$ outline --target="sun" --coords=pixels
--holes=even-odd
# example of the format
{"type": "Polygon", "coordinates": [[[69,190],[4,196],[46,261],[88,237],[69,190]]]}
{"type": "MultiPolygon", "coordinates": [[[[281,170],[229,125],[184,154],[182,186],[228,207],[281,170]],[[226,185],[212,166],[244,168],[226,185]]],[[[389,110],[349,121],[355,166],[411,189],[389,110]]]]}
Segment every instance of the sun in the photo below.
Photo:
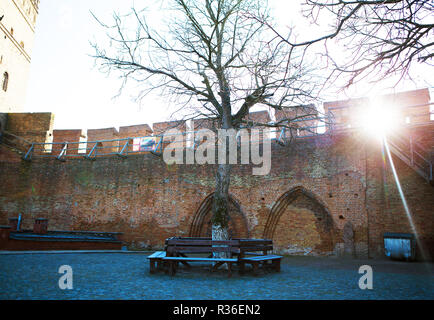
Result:
{"type": "Polygon", "coordinates": [[[396,130],[399,120],[399,116],[396,111],[393,105],[371,102],[367,107],[362,109],[359,116],[363,129],[370,135],[382,139],[387,135],[392,133],[396,130]]]}

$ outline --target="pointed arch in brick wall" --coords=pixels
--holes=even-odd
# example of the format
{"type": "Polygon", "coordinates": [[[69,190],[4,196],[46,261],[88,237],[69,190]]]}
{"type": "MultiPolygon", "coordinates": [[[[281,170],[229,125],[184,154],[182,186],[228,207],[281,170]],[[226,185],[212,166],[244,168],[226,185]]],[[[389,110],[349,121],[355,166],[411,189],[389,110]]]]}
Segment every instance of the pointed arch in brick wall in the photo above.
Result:
{"type": "MultiPolygon", "coordinates": [[[[194,215],[190,228],[189,237],[211,237],[211,228],[212,206],[214,193],[210,193],[202,202],[194,215]]],[[[229,234],[231,238],[248,238],[249,236],[247,220],[243,212],[242,212],[240,204],[231,196],[229,196],[229,234]]]]}
{"type": "Polygon", "coordinates": [[[268,217],[264,230],[264,238],[273,239],[277,246],[285,244],[286,248],[291,247],[291,237],[299,242],[306,238],[316,237],[316,242],[311,239],[306,240],[306,246],[310,246],[313,242],[312,250],[318,252],[332,252],[336,243],[336,228],[332,216],[324,203],[310,191],[301,186],[292,189],[281,195],[272,208],[268,217]],[[300,216],[305,214],[305,218],[300,216]]]}

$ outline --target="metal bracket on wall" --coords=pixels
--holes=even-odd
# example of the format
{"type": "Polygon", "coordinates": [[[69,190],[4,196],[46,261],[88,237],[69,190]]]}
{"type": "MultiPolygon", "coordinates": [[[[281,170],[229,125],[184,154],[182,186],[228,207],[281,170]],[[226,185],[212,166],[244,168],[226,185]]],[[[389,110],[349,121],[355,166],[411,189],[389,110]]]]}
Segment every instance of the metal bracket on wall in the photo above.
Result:
{"type": "Polygon", "coordinates": [[[150,151],[152,155],[153,154],[159,156],[163,155],[162,154],[162,145],[163,137],[161,137],[161,138],[156,146],[155,146],[154,150],[150,151]],[[161,145],[160,152],[158,152],[158,150],[161,145]]]}
{"type": "Polygon", "coordinates": [[[119,151],[118,156],[125,158],[126,158],[128,154],[128,150],[129,140],[127,140],[127,141],[120,152],[119,151]]]}
{"type": "Polygon", "coordinates": [[[29,149],[23,158],[24,159],[22,160],[31,161],[32,156],[34,148],[34,144],[31,144],[30,148],[29,149]]]}
{"type": "Polygon", "coordinates": [[[89,154],[86,155],[85,158],[91,160],[95,160],[96,152],[96,150],[98,142],[95,143],[95,144],[89,153],[89,154]]]}
{"type": "Polygon", "coordinates": [[[286,145],[283,139],[285,136],[286,138],[286,133],[285,128],[281,128],[283,129],[281,131],[278,139],[276,139],[276,142],[281,145],[284,146],[286,145]]]}
{"type": "Polygon", "coordinates": [[[60,153],[56,158],[56,159],[64,162],[65,160],[66,162],[66,158],[65,158],[67,150],[68,143],[66,141],[60,153]]]}

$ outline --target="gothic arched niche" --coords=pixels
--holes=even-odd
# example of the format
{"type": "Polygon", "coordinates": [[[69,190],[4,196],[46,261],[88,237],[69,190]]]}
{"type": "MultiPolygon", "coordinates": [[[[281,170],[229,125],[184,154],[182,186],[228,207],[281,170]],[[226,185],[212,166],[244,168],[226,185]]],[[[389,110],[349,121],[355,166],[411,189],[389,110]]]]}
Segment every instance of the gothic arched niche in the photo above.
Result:
{"type": "Polygon", "coordinates": [[[325,206],[310,192],[302,187],[297,187],[285,193],[280,197],[272,208],[265,227],[264,234],[264,238],[273,239],[273,245],[279,251],[290,253],[328,253],[334,250],[335,229],[332,217],[325,206]]]}
{"type": "MultiPolygon", "coordinates": [[[[214,192],[205,198],[194,215],[189,234],[190,237],[212,237],[212,226],[211,222],[212,214],[212,207],[214,192]]],[[[246,219],[238,203],[231,195],[229,198],[229,225],[228,229],[230,238],[248,238],[248,228],[246,219]]]]}

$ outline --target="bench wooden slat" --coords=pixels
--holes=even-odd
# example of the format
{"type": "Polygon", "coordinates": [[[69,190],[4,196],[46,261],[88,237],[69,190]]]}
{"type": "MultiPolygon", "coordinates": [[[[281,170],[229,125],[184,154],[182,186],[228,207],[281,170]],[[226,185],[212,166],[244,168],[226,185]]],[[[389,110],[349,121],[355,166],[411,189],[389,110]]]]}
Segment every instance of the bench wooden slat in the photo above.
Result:
{"type": "MultiPolygon", "coordinates": [[[[171,237],[173,238],[168,238],[164,241],[167,243],[169,242],[167,241],[186,241],[195,242],[203,240],[208,241],[212,241],[212,238],[210,237],[171,237]]],[[[225,240],[221,240],[224,241],[263,241],[263,239],[257,239],[239,238],[231,238],[233,239],[225,240]]],[[[268,241],[270,239],[264,239],[268,241]]]]}
{"type": "Polygon", "coordinates": [[[281,259],[282,257],[283,256],[273,255],[266,255],[264,256],[258,256],[243,258],[240,260],[251,261],[263,261],[268,260],[281,259]]]}
{"type": "Polygon", "coordinates": [[[221,245],[236,246],[240,245],[238,240],[181,240],[171,239],[166,242],[166,244],[170,246],[172,245],[191,246],[204,246],[221,245]]]}
{"type": "Polygon", "coordinates": [[[177,252],[192,253],[197,253],[218,252],[239,252],[239,248],[229,247],[216,247],[206,246],[200,247],[190,246],[192,247],[186,246],[169,246],[166,248],[167,252],[173,253],[177,252]]]}
{"type": "Polygon", "coordinates": [[[219,258],[191,257],[166,257],[162,259],[164,260],[179,261],[203,261],[222,262],[236,262],[239,260],[235,258],[219,258]]]}
{"type": "Polygon", "coordinates": [[[259,246],[272,245],[272,240],[257,240],[251,239],[253,240],[240,240],[239,245],[240,243],[240,247],[247,246],[259,246]]]}
{"type": "Polygon", "coordinates": [[[147,259],[149,259],[162,258],[166,256],[166,252],[164,251],[158,251],[147,257],[147,259]]]}
{"type": "Polygon", "coordinates": [[[266,246],[245,246],[247,247],[240,246],[240,251],[271,251],[273,250],[273,246],[268,245],[266,246]]]}

